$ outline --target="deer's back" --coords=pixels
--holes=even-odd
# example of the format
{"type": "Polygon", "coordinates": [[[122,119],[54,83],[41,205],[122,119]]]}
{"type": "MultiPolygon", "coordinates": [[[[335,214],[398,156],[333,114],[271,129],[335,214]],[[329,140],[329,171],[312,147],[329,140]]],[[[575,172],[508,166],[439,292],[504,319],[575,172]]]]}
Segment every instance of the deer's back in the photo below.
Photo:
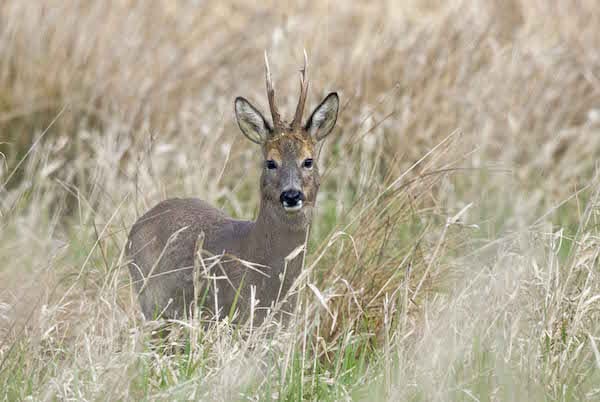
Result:
{"type": "Polygon", "coordinates": [[[137,220],[130,232],[127,250],[130,271],[136,289],[140,296],[142,310],[147,319],[160,312],[167,317],[181,316],[185,306],[191,303],[193,294],[194,255],[198,238],[204,231],[203,249],[216,255],[225,252],[237,254],[240,247],[238,239],[249,229],[250,222],[233,220],[228,217],[220,210],[199,199],[182,199],[177,198],[164,201],[158,204],[137,220]]]}

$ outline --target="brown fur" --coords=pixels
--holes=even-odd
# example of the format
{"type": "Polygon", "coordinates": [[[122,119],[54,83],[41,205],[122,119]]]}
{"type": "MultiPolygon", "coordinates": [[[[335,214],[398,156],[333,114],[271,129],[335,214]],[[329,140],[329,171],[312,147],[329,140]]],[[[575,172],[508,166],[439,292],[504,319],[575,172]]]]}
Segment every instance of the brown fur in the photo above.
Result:
{"type": "MultiPolygon", "coordinates": [[[[268,277],[257,272],[230,258],[224,258],[222,264],[213,268],[208,276],[228,276],[229,280],[217,279],[217,293],[211,282],[204,277],[203,284],[209,286],[201,289],[200,294],[207,290],[205,306],[212,310],[216,299],[221,311],[215,312],[220,319],[227,315],[243,278],[244,284],[241,289],[239,306],[241,311],[247,314],[250,297],[250,286],[256,286],[259,302],[258,320],[264,315],[264,308],[277,298],[279,291],[279,275],[283,273],[283,259],[304,241],[306,231],[293,231],[283,225],[275,223],[269,214],[261,213],[255,222],[234,220],[199,199],[169,199],[158,204],[139,219],[131,230],[127,254],[132,261],[130,271],[139,296],[143,313],[148,319],[159,313],[168,318],[181,317],[187,313],[194,296],[194,251],[201,232],[205,234],[204,249],[214,255],[226,253],[269,268],[259,267],[268,277]],[[169,243],[169,238],[181,228],[185,228],[173,239],[169,243]],[[145,279],[155,263],[152,278],[145,279]]],[[[296,258],[288,267],[281,294],[285,295],[291,284],[300,272],[301,262],[296,258]]]]}

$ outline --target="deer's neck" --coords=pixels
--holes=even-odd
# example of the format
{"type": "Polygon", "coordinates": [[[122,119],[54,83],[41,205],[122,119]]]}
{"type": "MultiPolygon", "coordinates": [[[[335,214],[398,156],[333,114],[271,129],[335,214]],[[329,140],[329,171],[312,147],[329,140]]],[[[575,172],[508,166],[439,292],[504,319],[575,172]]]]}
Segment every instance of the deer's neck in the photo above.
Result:
{"type": "Polygon", "coordinates": [[[289,220],[281,219],[262,205],[261,206],[258,216],[249,234],[253,241],[249,242],[252,246],[258,260],[262,260],[264,263],[278,265],[271,267],[277,269],[283,266],[283,259],[299,246],[305,242],[307,231],[307,225],[302,225],[290,224],[289,220]]]}

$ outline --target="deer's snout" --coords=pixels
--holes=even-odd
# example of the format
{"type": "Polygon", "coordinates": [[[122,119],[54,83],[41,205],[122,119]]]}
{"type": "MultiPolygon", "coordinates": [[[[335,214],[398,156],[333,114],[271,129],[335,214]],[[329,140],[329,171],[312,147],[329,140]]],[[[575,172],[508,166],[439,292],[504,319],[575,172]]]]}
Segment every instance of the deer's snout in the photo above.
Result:
{"type": "Polygon", "coordinates": [[[288,211],[296,211],[302,208],[302,205],[305,198],[304,194],[300,191],[296,190],[287,190],[282,192],[280,196],[280,200],[284,208],[288,211]]]}

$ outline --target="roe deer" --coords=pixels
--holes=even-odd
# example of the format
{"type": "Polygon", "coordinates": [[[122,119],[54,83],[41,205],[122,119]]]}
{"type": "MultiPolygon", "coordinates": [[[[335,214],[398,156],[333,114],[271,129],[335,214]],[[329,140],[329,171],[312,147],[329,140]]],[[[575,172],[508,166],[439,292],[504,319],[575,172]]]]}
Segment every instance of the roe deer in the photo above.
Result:
{"type": "Polygon", "coordinates": [[[288,123],[281,119],[277,106],[267,56],[265,52],[265,69],[267,93],[272,119],[271,125],[256,108],[242,96],[235,99],[235,112],[239,128],[249,140],[261,146],[264,161],[260,183],[260,209],[255,221],[232,220],[220,210],[199,199],[169,199],[158,204],[141,217],[133,226],[129,235],[127,250],[130,273],[135,284],[144,316],[151,319],[156,313],[168,318],[182,317],[191,313],[188,309],[198,294],[204,295],[205,306],[218,306],[218,311],[211,311],[219,318],[227,317],[234,303],[244,317],[248,317],[251,287],[255,287],[255,323],[262,322],[269,307],[287,292],[300,273],[302,266],[301,257],[294,258],[285,265],[285,257],[305,242],[320,183],[318,167],[314,161],[316,144],[331,132],[336,122],[339,105],[338,93],[329,93],[317,107],[303,126],[302,119],[308,88],[306,53],[300,76],[300,96],[292,122],[288,123]],[[204,236],[201,249],[213,255],[235,256],[212,268],[211,279],[203,278],[201,292],[194,293],[194,272],[196,244],[199,237],[204,236]],[[260,264],[259,268],[250,267],[239,260],[260,264]]]}

